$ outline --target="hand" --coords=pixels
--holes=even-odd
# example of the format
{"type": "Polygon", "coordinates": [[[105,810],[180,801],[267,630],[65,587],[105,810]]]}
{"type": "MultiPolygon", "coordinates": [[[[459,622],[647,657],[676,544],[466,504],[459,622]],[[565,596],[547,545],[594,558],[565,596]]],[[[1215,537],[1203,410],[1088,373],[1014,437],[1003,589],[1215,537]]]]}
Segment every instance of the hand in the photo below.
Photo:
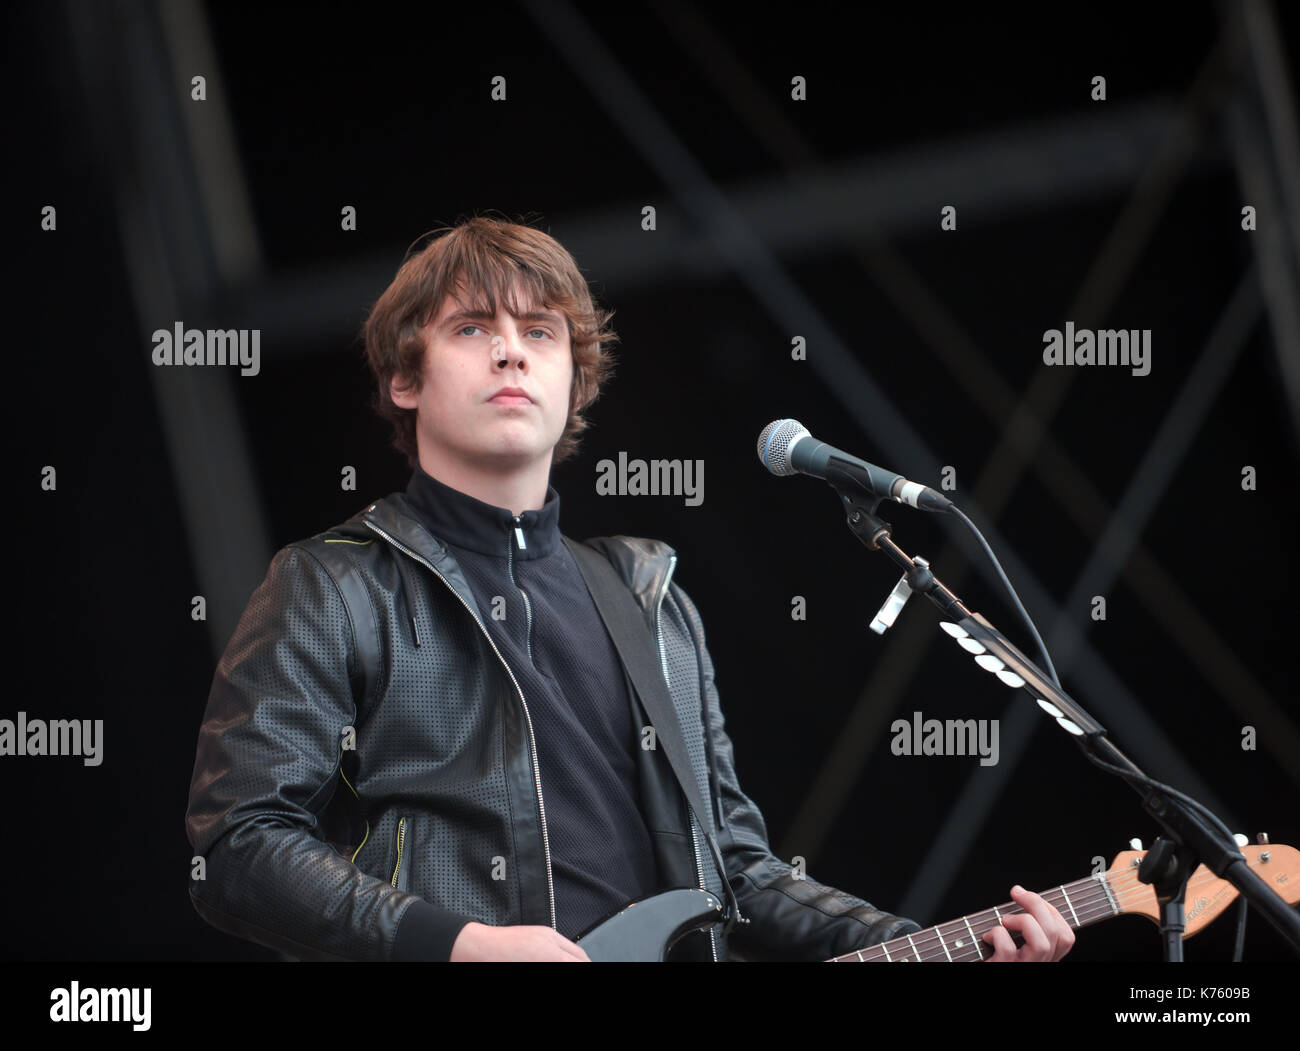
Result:
{"type": "Polygon", "coordinates": [[[1026,911],[1005,916],[1000,927],[995,927],[984,934],[983,939],[996,950],[987,962],[1056,962],[1069,952],[1076,940],[1073,931],[1060,913],[1040,896],[1017,885],[1010,890],[1013,901],[1026,911]],[[1008,930],[1014,930],[1021,934],[1024,944],[1017,948],[1008,930]]]}
{"type": "Polygon", "coordinates": [[[471,922],[462,929],[453,946],[450,958],[450,962],[513,962],[536,961],[563,962],[591,962],[583,949],[548,926],[508,926],[500,927],[471,922]]]}

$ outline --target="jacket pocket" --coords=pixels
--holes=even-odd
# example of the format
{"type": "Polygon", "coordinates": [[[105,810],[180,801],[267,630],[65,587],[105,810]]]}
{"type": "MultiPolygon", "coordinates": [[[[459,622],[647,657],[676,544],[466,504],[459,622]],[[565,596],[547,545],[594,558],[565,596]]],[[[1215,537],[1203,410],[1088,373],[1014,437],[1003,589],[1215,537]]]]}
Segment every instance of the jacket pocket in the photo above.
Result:
{"type": "Polygon", "coordinates": [[[407,891],[409,887],[409,880],[410,860],[408,854],[408,821],[407,817],[401,817],[398,822],[396,840],[396,861],[391,880],[391,885],[400,891],[407,891]]]}

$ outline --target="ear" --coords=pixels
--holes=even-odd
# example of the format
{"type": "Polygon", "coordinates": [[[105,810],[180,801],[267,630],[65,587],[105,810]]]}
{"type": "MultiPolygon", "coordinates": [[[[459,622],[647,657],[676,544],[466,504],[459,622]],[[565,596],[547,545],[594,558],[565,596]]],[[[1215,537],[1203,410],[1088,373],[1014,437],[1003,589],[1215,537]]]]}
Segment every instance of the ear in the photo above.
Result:
{"type": "Polygon", "coordinates": [[[408,381],[400,375],[394,375],[390,380],[390,396],[394,404],[400,408],[413,410],[417,408],[419,391],[416,383],[408,381]]]}

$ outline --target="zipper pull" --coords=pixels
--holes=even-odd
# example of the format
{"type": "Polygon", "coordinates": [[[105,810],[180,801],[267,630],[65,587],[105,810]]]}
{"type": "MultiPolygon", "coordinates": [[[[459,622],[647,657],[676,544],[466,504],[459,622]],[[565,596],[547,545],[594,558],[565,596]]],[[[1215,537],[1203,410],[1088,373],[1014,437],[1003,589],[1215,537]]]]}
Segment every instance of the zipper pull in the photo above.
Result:
{"type": "Polygon", "coordinates": [[[519,550],[526,550],[526,545],[523,533],[521,527],[521,517],[514,514],[513,519],[515,526],[515,533],[519,550]]]}

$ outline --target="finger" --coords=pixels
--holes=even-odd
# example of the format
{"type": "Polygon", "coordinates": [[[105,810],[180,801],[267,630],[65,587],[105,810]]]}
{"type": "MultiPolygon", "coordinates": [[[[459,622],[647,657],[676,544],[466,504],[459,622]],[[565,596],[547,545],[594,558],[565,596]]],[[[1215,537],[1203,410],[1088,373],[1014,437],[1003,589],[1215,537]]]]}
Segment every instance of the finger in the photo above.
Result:
{"type": "Polygon", "coordinates": [[[1036,920],[1040,928],[1047,937],[1050,949],[1046,960],[1056,956],[1058,944],[1071,925],[1065,923],[1065,918],[1041,896],[1020,886],[1011,887],[1011,896],[1020,907],[1036,920]]]}
{"type": "Polygon", "coordinates": [[[1075,937],[1071,927],[1059,910],[1054,907],[1039,895],[1028,891],[1018,885],[1011,890],[1013,900],[1035,918],[1051,943],[1052,951],[1049,958],[1055,961],[1064,956],[1074,945],[1075,937]]]}
{"type": "Polygon", "coordinates": [[[1009,933],[1001,926],[995,926],[983,934],[983,940],[994,948],[994,953],[986,962],[1011,962],[1017,960],[1017,948],[1009,933]]]}
{"type": "Polygon", "coordinates": [[[1044,931],[1039,922],[1030,913],[1019,913],[1006,916],[1003,920],[1005,929],[1017,931],[1021,935],[1023,943],[1016,958],[1022,962],[1044,962],[1052,959],[1055,949],[1055,943],[1044,931]]]}
{"type": "Polygon", "coordinates": [[[580,946],[561,935],[555,934],[559,947],[572,962],[590,962],[589,956],[580,946]]]}

